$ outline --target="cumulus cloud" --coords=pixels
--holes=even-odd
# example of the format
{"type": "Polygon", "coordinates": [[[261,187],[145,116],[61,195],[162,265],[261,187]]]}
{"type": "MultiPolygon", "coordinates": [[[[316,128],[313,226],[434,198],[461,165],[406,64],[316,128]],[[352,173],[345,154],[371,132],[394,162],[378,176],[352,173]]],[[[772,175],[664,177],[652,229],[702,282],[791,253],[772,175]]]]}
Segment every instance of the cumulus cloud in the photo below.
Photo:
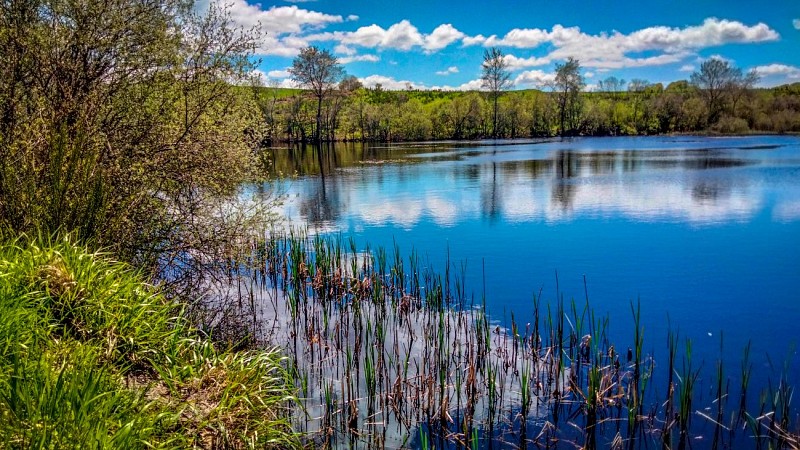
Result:
{"type": "Polygon", "coordinates": [[[353,48],[343,44],[339,44],[334,47],[334,51],[336,54],[340,54],[348,56],[352,56],[356,54],[357,53],[355,49],[353,48]]]}
{"type": "Polygon", "coordinates": [[[342,31],[328,32],[307,36],[307,39],[314,41],[337,41],[341,44],[348,45],[355,45],[368,48],[389,48],[406,51],[416,46],[421,46],[425,43],[425,39],[418,29],[407,20],[403,20],[385,29],[375,24],[358,28],[354,31],[342,31]]]}
{"type": "Polygon", "coordinates": [[[753,69],[761,76],[785,76],[790,79],[800,79],[800,68],[798,67],[781,64],[772,64],[768,65],[757,66],[753,69]]]}
{"type": "MultiPolygon", "coordinates": [[[[295,57],[302,48],[317,42],[332,42],[336,53],[350,58],[349,61],[368,60],[375,57],[356,57],[356,47],[405,51],[420,50],[426,53],[435,53],[457,42],[465,46],[481,45],[487,47],[495,46],[522,49],[541,49],[546,51],[536,56],[506,55],[506,61],[511,71],[547,65],[571,57],[577,58],[583,67],[590,68],[596,72],[624,68],[665,65],[679,63],[694,55],[701,49],[735,43],[751,43],[775,41],[780,38],[779,34],[764,23],[749,25],[742,22],[711,17],[697,25],[682,27],[653,26],[626,34],[615,31],[587,34],[578,27],[568,27],[558,24],[549,29],[537,28],[515,28],[502,35],[467,35],[449,23],[440,24],[428,33],[422,32],[408,20],[402,20],[385,28],[376,23],[351,30],[323,31],[327,26],[355,21],[360,18],[353,13],[347,16],[328,14],[296,6],[273,6],[265,10],[256,4],[250,4],[245,0],[230,0],[229,9],[234,23],[244,27],[259,27],[267,33],[260,43],[259,54],[295,57]]],[[[298,3],[306,0],[286,0],[298,3]]],[[[219,0],[199,0],[203,2],[219,0]]]]}
{"type": "Polygon", "coordinates": [[[684,72],[693,72],[695,71],[695,67],[694,66],[690,64],[685,64],[687,65],[682,65],[679,69],[679,71],[684,72]]]}
{"type": "Polygon", "coordinates": [[[458,67],[454,66],[450,66],[452,67],[449,67],[445,70],[434,72],[437,74],[435,75],[446,76],[452,74],[458,73],[459,71],[458,67]]]}
{"type": "Polygon", "coordinates": [[[479,90],[483,89],[482,84],[483,83],[481,79],[474,79],[460,85],[452,89],[453,90],[466,91],[470,91],[479,90]]]}
{"type": "Polygon", "coordinates": [[[547,73],[541,70],[531,70],[529,71],[525,71],[519,74],[514,80],[514,84],[517,86],[538,87],[542,87],[549,83],[553,82],[555,79],[555,73],[547,73]]]}
{"type": "Polygon", "coordinates": [[[310,28],[319,28],[335,23],[341,23],[344,19],[338,15],[331,15],[300,8],[296,5],[288,6],[272,6],[267,10],[263,10],[257,5],[252,5],[243,0],[233,0],[229,3],[232,20],[237,24],[247,28],[254,27],[260,27],[264,32],[276,34],[299,33],[310,28]]]}
{"type": "Polygon", "coordinates": [[[481,79],[474,79],[461,84],[456,86],[446,85],[435,85],[427,88],[431,90],[454,91],[477,91],[483,89],[481,79]]]}
{"type": "Polygon", "coordinates": [[[779,34],[764,23],[749,26],[737,21],[708,18],[700,25],[677,28],[662,26],[650,27],[627,34],[614,31],[592,35],[585,33],[578,27],[565,27],[559,24],[553,26],[549,31],[544,29],[513,29],[501,37],[494,35],[487,37],[481,35],[462,38],[463,45],[503,46],[524,49],[533,49],[548,44],[554,48],[544,57],[508,58],[509,66],[514,69],[548,64],[553,61],[574,57],[581,61],[582,66],[600,69],[612,69],[661,65],[677,63],[701,49],[735,43],[751,43],[775,41],[779,39],[779,34]],[[657,52],[652,56],[637,56],[644,52],[657,52]]]}
{"type": "Polygon", "coordinates": [[[763,65],[752,68],[761,78],[760,85],[766,87],[779,85],[789,83],[794,83],[800,81],[800,67],[777,63],[772,63],[774,64],[763,65]]]}
{"type": "Polygon", "coordinates": [[[423,48],[428,52],[436,51],[446,47],[456,41],[465,37],[465,34],[458,30],[450,24],[442,24],[437,27],[429,34],[425,36],[423,48]]]}
{"type": "Polygon", "coordinates": [[[538,66],[547,65],[553,61],[549,58],[545,57],[539,58],[537,57],[521,58],[511,54],[506,54],[503,58],[509,70],[516,70],[529,67],[534,67],[538,66]]]}
{"type": "Polygon", "coordinates": [[[480,34],[473,36],[465,36],[462,40],[462,44],[465,46],[482,45],[488,39],[484,36],[480,34]]]}
{"type": "Polygon", "coordinates": [[[371,75],[363,78],[359,78],[359,81],[366,87],[374,88],[376,85],[380,84],[383,89],[392,90],[403,90],[408,88],[415,89],[425,89],[424,85],[405,80],[397,80],[392,77],[377,75],[371,75]]]}
{"type": "Polygon", "coordinates": [[[779,39],[779,34],[763,23],[759,23],[753,26],[748,26],[738,21],[722,20],[715,18],[707,18],[702,25],[686,27],[682,29],[665,27],[661,26],[647,28],[630,34],[631,44],[640,46],[640,50],[657,49],[671,50],[690,49],[696,49],[733,43],[749,43],[774,41],[779,39]]]}
{"type": "Polygon", "coordinates": [[[546,30],[538,29],[512,29],[502,38],[493,35],[485,39],[482,43],[486,47],[497,46],[503,46],[521,48],[534,48],[546,42],[552,41],[551,35],[546,30]]]}
{"type": "Polygon", "coordinates": [[[792,22],[794,28],[798,30],[800,30],[800,19],[794,19],[792,22]]]}
{"type": "MultiPolygon", "coordinates": [[[[231,0],[225,4],[233,23],[237,26],[247,29],[254,28],[260,30],[266,34],[259,40],[257,50],[258,54],[292,57],[297,55],[300,49],[308,45],[308,41],[302,35],[313,30],[318,30],[332,24],[345,22],[342,16],[327,14],[298,7],[297,5],[285,6],[273,6],[265,10],[256,4],[250,4],[245,0],[231,0]]],[[[197,7],[203,9],[209,5],[209,1],[200,0],[197,7]]],[[[222,0],[209,0],[213,2],[222,0]]]]}
{"type": "Polygon", "coordinates": [[[420,48],[429,53],[443,49],[451,44],[464,38],[465,34],[450,24],[441,24],[428,34],[424,34],[408,20],[402,20],[385,29],[377,24],[360,27],[354,31],[340,31],[320,33],[307,36],[310,41],[334,41],[344,45],[353,45],[367,48],[390,49],[408,51],[414,48],[420,48]]]}
{"type": "Polygon", "coordinates": [[[267,72],[267,76],[270,78],[287,78],[291,76],[291,73],[287,70],[274,70],[267,72]]]}
{"type": "Polygon", "coordinates": [[[338,58],[339,63],[344,64],[355,62],[376,62],[380,61],[380,56],[369,54],[364,55],[359,55],[349,56],[338,58]]]}

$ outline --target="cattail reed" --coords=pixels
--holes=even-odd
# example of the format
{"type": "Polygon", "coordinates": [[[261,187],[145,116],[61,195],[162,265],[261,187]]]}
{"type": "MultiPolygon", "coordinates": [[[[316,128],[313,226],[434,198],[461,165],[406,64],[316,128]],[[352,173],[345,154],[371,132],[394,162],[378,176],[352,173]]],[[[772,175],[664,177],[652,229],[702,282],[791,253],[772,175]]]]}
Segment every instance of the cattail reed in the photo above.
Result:
{"type": "MultiPolygon", "coordinates": [[[[566,442],[585,448],[649,448],[655,438],[663,449],[676,448],[672,433],[679,432],[678,449],[692,444],[696,386],[701,371],[692,359],[692,342],[688,340],[681,356],[677,333],[668,330],[664,361],[657,365],[652,356],[645,355],[641,305],[631,304],[634,327],[630,342],[609,342],[608,318],[595,316],[584,279],[585,303],[572,300],[566,306],[556,278],[555,302],[548,302],[543,291],[533,294],[530,317],[510,310],[510,321],[499,321],[487,307],[491,293],[484,288],[477,302],[466,284],[466,265],[451,263],[448,254],[440,273],[412,248],[406,258],[396,241],[390,254],[381,248],[360,247],[353,237],[314,235],[292,229],[286,235],[275,233],[248,246],[252,254],[226,260],[224,266],[233,294],[243,300],[252,334],[285,347],[303,403],[294,422],[306,434],[310,446],[376,448],[485,448],[489,447],[550,448],[566,442]],[[667,392],[650,393],[653,380],[667,392]]],[[[713,399],[707,416],[716,426],[706,445],[724,448],[744,439],[757,447],[793,446],[790,376],[783,374],[776,385],[763,392],[757,413],[746,410],[752,372],[749,344],[742,361],[738,408],[731,426],[723,426],[728,390],[721,361],[717,367],[713,399]],[[723,428],[729,432],[729,442],[724,442],[723,428]]]]}

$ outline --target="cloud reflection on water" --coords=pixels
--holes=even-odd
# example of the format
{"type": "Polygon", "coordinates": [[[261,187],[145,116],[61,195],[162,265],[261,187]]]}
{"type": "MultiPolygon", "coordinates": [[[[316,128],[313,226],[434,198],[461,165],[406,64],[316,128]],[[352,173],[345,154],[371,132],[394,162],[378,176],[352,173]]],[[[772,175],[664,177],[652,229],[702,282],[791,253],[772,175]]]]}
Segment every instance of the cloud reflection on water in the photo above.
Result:
{"type": "MultiPolygon", "coordinates": [[[[655,141],[640,138],[621,142],[645,142],[643,149],[590,148],[591,140],[558,143],[455,147],[447,146],[438,154],[429,147],[383,147],[349,155],[337,149],[335,157],[318,158],[315,171],[292,182],[283,213],[294,221],[307,221],[316,227],[329,228],[346,223],[362,223],[368,226],[391,226],[410,229],[427,220],[440,227],[449,227],[465,221],[478,220],[513,222],[561,222],[584,218],[620,218],[641,222],[664,221],[702,225],[749,220],[764,208],[771,208],[777,221],[800,220],[796,198],[800,195],[796,174],[797,163],[786,159],[784,153],[797,153],[799,140],[795,138],[780,145],[754,148],[750,142],[739,146],[713,146],[730,141],[696,139],[677,143],[656,139],[656,148],[646,148],[655,141]]],[[[607,147],[614,145],[615,140],[593,140],[607,147]]]]}

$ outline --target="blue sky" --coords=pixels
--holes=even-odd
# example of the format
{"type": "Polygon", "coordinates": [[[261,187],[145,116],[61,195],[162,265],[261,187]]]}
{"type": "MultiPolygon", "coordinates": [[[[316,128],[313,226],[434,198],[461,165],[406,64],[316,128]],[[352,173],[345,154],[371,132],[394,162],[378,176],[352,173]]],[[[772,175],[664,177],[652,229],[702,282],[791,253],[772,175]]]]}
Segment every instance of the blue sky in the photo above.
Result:
{"type": "Polygon", "coordinates": [[[505,53],[517,89],[538,87],[552,78],[555,65],[570,56],[579,59],[589,89],[610,75],[627,80],[636,78],[665,83],[687,78],[705,58],[723,57],[744,70],[758,70],[763,86],[800,81],[800,0],[770,0],[758,2],[711,0],[678,1],[674,0],[557,1],[519,0],[496,2],[485,0],[440,1],[406,0],[401,1],[371,0],[286,0],[270,3],[256,3],[251,0],[233,0],[230,5],[233,20],[244,27],[259,26],[265,34],[259,43],[259,74],[275,85],[292,86],[287,69],[302,47],[313,45],[332,50],[349,73],[371,87],[378,83],[392,90],[410,85],[417,88],[478,89],[483,50],[495,46],[505,53]]]}

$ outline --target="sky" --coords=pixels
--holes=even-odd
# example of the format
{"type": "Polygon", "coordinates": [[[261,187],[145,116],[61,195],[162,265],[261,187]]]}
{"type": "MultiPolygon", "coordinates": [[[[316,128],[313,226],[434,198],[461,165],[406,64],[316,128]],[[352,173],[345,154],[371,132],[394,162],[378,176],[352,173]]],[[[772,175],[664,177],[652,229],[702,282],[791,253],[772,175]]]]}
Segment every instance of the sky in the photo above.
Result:
{"type": "Polygon", "coordinates": [[[479,0],[285,0],[257,3],[253,0],[226,0],[234,23],[247,28],[257,27],[264,33],[257,48],[258,74],[269,84],[288,87],[296,86],[287,71],[300,49],[313,45],[333,52],[348,74],[356,77],[369,87],[379,84],[388,89],[479,89],[483,52],[494,46],[504,53],[515,89],[541,88],[554,77],[555,66],[570,57],[579,59],[588,90],[596,89],[597,82],[612,76],[623,80],[642,79],[657,84],[686,79],[708,58],[722,58],[744,71],[757,70],[761,87],[800,82],[800,0],[766,0],[757,2],[737,0],[513,0],[501,1],[479,0]]]}

